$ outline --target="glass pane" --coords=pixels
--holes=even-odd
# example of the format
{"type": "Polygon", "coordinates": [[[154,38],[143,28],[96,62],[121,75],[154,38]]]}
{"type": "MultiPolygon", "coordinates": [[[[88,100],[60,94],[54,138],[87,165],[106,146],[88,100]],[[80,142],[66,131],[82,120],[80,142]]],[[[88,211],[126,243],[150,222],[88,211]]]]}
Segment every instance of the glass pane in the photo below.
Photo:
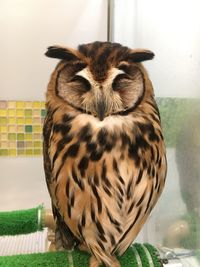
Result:
{"type": "Polygon", "coordinates": [[[200,229],[199,225],[200,213],[200,123],[200,81],[199,77],[200,69],[200,18],[199,14],[200,6],[200,2],[193,0],[170,0],[166,1],[152,0],[123,0],[125,1],[115,0],[114,5],[113,32],[113,41],[118,42],[133,48],[146,48],[152,50],[155,54],[155,59],[144,64],[148,71],[153,84],[158,105],[160,109],[165,140],[167,148],[168,171],[165,189],[148,222],[138,237],[138,240],[172,248],[196,249],[200,248],[200,229]]]}

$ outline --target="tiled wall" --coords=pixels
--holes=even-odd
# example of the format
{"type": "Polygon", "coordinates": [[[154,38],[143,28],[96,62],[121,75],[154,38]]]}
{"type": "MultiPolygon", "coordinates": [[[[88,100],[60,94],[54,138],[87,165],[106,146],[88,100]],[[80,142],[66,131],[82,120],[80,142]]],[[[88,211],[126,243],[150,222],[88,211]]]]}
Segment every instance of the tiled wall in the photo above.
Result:
{"type": "Polygon", "coordinates": [[[38,101],[0,101],[0,156],[34,156],[42,154],[42,126],[44,119],[46,111],[45,110],[45,103],[38,101]]]}

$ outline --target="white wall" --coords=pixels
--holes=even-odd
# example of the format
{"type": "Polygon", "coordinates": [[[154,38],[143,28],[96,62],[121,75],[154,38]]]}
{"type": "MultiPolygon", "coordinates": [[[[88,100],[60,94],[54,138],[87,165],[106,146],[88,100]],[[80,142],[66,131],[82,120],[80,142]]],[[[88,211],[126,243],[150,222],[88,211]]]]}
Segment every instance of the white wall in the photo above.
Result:
{"type": "Polygon", "coordinates": [[[54,44],[63,44],[67,46],[77,47],[78,44],[90,42],[97,40],[106,41],[107,32],[107,0],[28,0],[0,0],[0,31],[1,35],[0,54],[0,72],[1,76],[0,83],[0,99],[9,100],[44,100],[45,93],[50,74],[55,66],[57,61],[44,56],[47,47],[54,44]]]}
{"type": "Polygon", "coordinates": [[[154,52],[156,56],[153,62],[144,63],[148,69],[154,85],[156,96],[167,97],[200,97],[200,81],[199,77],[200,73],[200,18],[199,16],[200,4],[199,0],[137,0],[124,0],[122,6],[122,1],[115,0],[115,20],[114,41],[120,42],[131,47],[148,48],[154,52]]]}

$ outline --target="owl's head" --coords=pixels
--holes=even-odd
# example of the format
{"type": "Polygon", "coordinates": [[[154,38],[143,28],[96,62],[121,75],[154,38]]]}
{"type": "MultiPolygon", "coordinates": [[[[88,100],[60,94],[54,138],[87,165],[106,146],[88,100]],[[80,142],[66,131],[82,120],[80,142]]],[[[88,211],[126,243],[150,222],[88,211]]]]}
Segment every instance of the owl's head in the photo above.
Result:
{"type": "Polygon", "coordinates": [[[55,71],[56,75],[55,79],[54,96],[58,98],[68,105],[79,111],[87,113],[99,118],[101,120],[108,116],[118,114],[126,113],[133,111],[140,103],[144,97],[146,90],[145,81],[147,76],[144,69],[139,62],[152,59],[154,55],[151,51],[145,50],[133,50],[116,43],[104,42],[95,42],[93,43],[80,45],[77,50],[59,46],[55,46],[49,47],[45,55],[49,57],[61,59],[62,60],[58,65],[55,71]]]}

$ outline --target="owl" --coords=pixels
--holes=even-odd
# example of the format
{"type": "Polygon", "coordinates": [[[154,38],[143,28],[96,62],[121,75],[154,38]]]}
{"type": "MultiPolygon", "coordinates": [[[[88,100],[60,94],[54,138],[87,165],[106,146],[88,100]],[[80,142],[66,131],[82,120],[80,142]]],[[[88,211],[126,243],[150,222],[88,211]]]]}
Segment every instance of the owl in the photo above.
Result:
{"type": "Polygon", "coordinates": [[[163,189],[166,175],[166,162],[165,147],[160,122],[159,112],[154,97],[152,85],[147,73],[141,62],[152,59],[155,55],[149,50],[134,50],[116,43],[104,42],[96,42],[87,44],[80,45],[77,50],[60,46],[52,46],[47,49],[46,56],[61,59],[51,76],[46,95],[46,103],[47,113],[43,128],[44,142],[44,165],[46,180],[52,203],[52,208],[56,224],[56,243],[58,249],[63,248],[69,250],[78,247],[91,253],[89,267],[96,267],[102,264],[112,267],[120,266],[115,254],[122,255],[131,244],[144,224],[157,201],[163,189]]]}

